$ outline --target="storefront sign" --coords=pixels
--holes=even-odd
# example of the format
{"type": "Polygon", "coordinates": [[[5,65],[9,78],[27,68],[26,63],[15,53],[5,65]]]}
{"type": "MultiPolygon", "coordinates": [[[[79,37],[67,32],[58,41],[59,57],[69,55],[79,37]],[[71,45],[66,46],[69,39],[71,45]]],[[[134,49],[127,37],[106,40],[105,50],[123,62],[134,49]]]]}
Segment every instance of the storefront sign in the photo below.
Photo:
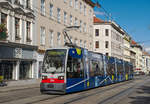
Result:
{"type": "Polygon", "coordinates": [[[22,58],[22,48],[15,48],[15,58],[22,58]]]}

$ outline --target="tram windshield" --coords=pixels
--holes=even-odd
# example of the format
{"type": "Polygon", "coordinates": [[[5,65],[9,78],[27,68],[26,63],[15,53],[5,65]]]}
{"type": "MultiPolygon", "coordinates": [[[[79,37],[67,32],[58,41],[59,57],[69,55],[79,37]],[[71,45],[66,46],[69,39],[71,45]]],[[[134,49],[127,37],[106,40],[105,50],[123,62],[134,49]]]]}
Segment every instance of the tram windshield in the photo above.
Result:
{"type": "Polygon", "coordinates": [[[65,71],[65,66],[66,54],[67,50],[65,49],[51,49],[53,50],[48,50],[46,51],[43,63],[43,73],[64,73],[65,71]]]}

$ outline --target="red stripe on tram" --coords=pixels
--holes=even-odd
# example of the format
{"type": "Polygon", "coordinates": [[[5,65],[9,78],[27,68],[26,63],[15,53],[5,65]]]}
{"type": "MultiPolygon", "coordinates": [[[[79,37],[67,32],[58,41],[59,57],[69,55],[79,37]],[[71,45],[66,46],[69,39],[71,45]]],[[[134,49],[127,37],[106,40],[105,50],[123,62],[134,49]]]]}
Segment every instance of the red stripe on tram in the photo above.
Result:
{"type": "Polygon", "coordinates": [[[49,78],[47,79],[42,79],[42,83],[64,83],[64,80],[60,80],[56,78],[49,78]]]}

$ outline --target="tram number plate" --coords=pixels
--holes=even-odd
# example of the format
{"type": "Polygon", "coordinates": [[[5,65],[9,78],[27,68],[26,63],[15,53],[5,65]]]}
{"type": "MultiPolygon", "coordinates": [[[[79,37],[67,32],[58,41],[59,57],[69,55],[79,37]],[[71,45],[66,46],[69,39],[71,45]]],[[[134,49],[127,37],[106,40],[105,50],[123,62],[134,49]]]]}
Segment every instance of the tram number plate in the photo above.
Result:
{"type": "Polygon", "coordinates": [[[46,86],[49,88],[54,88],[54,85],[52,84],[50,84],[46,86]]]}

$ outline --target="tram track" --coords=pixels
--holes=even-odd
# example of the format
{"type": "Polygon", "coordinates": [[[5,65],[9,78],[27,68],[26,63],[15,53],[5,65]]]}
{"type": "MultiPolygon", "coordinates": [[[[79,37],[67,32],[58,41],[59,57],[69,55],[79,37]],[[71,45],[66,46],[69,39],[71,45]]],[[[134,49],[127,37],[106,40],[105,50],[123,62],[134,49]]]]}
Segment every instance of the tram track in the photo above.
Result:
{"type": "MultiPolygon", "coordinates": [[[[1,101],[0,102],[0,103],[4,103],[7,104],[13,102],[18,102],[22,100],[25,100],[24,104],[33,104],[41,102],[44,102],[50,100],[54,99],[53,100],[61,98],[61,99],[64,98],[75,96],[75,97],[72,98],[67,100],[68,101],[63,102],[63,104],[67,104],[82,100],[83,99],[84,99],[97,94],[107,92],[105,91],[109,91],[115,88],[121,87],[127,84],[133,83],[135,81],[139,81],[137,80],[130,80],[128,81],[123,82],[119,83],[113,84],[107,86],[95,88],[90,90],[88,90],[81,92],[74,93],[70,94],[62,95],[48,95],[44,94],[40,95],[42,94],[32,95],[34,94],[29,95],[19,96],[18,98],[18,95],[14,96],[14,99],[9,99],[1,101]],[[97,89],[100,88],[100,89],[98,92],[97,89]],[[30,101],[27,100],[31,99],[30,100],[30,101]]],[[[0,98],[1,99],[3,99],[3,97],[0,98]]],[[[20,103],[15,103],[18,104],[20,103]]]]}
{"type": "MultiPolygon", "coordinates": [[[[86,98],[92,96],[96,94],[105,92],[109,90],[113,90],[112,89],[120,87],[133,82],[133,80],[130,80],[125,82],[114,84],[112,84],[108,86],[95,88],[93,89],[88,90],[81,92],[75,93],[73,94],[78,94],[78,96],[70,99],[71,100],[69,100],[65,102],[63,102],[63,104],[67,104],[75,102],[86,98]],[[98,91],[96,90],[99,88],[103,88],[105,89],[102,89],[98,91]],[[104,87],[108,87],[106,88],[104,87]]],[[[27,103],[30,104],[38,103],[40,101],[46,101],[47,100],[47,101],[51,99],[46,99],[46,100],[42,99],[44,100],[40,100],[35,102],[27,103]]],[[[66,95],[65,95],[57,97],[55,98],[59,98],[70,95],[70,94],[66,95]]]]}
{"type": "MultiPolygon", "coordinates": [[[[113,86],[110,88],[103,89],[99,91],[95,91],[97,92],[93,91],[95,92],[89,94],[88,95],[82,94],[76,98],[74,98],[69,101],[62,103],[65,104],[69,104],[74,102],[79,101],[81,100],[89,97],[100,93],[105,93],[103,92],[109,91],[115,88],[121,87],[129,83],[133,83],[132,82],[134,81],[130,80],[130,82],[129,81],[127,82],[119,83],[115,86],[113,86]]],[[[98,88],[94,89],[96,90],[98,88]]],[[[113,83],[113,85],[114,85],[114,84],[113,83]]],[[[111,85],[110,84],[110,86],[111,86],[111,85]]]]}
{"type": "MultiPolygon", "coordinates": [[[[134,80],[132,80],[128,81],[119,83],[118,82],[116,86],[111,86],[113,87],[105,89],[98,91],[96,89],[96,92],[91,93],[87,95],[85,95],[83,94],[77,97],[63,103],[64,104],[68,104],[79,101],[92,96],[97,95],[97,94],[106,92],[112,90],[114,90],[114,88],[118,88],[124,86],[124,85],[132,83],[134,80]]],[[[136,80],[137,81],[140,81],[138,80],[140,79],[136,80]]],[[[134,83],[136,83],[135,81],[134,83]]],[[[106,104],[108,104],[107,102],[106,104]]],[[[139,83],[140,82],[138,82],[138,83],[139,83]]],[[[113,85],[114,85],[114,84],[113,83],[113,85]]],[[[129,89],[130,89],[130,88],[129,87],[129,89]]],[[[100,104],[101,104],[101,103],[100,102],[100,104]]]]}
{"type": "Polygon", "coordinates": [[[147,81],[150,81],[150,79],[148,79],[143,83],[139,83],[132,86],[122,91],[121,91],[118,93],[114,95],[103,100],[98,103],[99,104],[110,104],[111,101],[111,104],[113,100],[114,103],[118,101],[123,97],[126,97],[124,96],[131,94],[129,93],[134,92],[135,88],[137,88],[149,82],[147,81]]]}

